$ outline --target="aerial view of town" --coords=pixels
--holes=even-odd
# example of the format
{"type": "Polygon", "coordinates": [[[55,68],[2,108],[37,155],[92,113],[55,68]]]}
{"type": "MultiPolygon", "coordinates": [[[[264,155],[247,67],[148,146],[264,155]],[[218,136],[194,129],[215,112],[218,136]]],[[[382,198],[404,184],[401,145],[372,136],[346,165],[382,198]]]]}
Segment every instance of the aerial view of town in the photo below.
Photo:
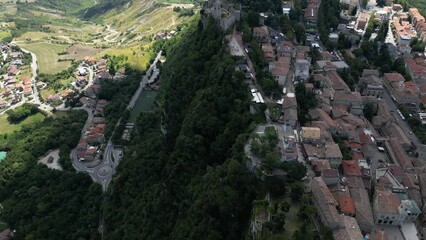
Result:
{"type": "Polygon", "coordinates": [[[422,0],[82,0],[60,1],[56,0],[0,1],[0,240],[25,239],[167,239],[338,240],[426,240],[426,143],[426,2],[422,0]]]}

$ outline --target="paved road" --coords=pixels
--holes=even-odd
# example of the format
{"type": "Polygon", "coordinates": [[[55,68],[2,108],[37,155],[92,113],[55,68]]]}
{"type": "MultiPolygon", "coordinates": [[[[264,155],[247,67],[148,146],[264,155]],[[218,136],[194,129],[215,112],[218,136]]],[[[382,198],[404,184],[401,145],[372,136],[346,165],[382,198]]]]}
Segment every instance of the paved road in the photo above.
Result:
{"type": "Polygon", "coordinates": [[[106,146],[104,150],[103,158],[100,164],[94,167],[89,167],[85,166],[82,162],[78,161],[77,157],[77,153],[76,149],[72,150],[71,155],[73,162],[73,166],[77,171],[84,172],[88,173],[91,177],[94,182],[100,183],[104,192],[105,192],[112,178],[112,176],[115,172],[115,169],[118,164],[116,164],[112,154],[114,147],[113,142],[109,141],[106,146]]]}
{"type": "Polygon", "coordinates": [[[92,68],[90,67],[84,66],[84,67],[89,73],[89,80],[87,85],[82,89],[84,91],[85,90],[93,84],[94,72],[92,68]]]}
{"type": "Polygon", "coordinates": [[[23,48],[21,48],[22,51],[26,53],[30,53],[32,57],[31,67],[32,71],[32,76],[31,81],[33,89],[33,95],[32,93],[33,101],[36,104],[41,104],[39,97],[38,88],[37,90],[36,82],[38,66],[37,57],[33,52],[30,52],[30,51],[23,48]]]}
{"type": "Polygon", "coordinates": [[[407,122],[403,120],[397,112],[398,109],[396,104],[395,103],[391,98],[389,93],[387,89],[384,91],[383,98],[383,100],[388,104],[390,112],[397,113],[393,115],[397,123],[402,129],[406,134],[407,136],[412,142],[415,146],[419,146],[421,143],[417,137],[413,134],[408,134],[412,131],[407,122]]]}

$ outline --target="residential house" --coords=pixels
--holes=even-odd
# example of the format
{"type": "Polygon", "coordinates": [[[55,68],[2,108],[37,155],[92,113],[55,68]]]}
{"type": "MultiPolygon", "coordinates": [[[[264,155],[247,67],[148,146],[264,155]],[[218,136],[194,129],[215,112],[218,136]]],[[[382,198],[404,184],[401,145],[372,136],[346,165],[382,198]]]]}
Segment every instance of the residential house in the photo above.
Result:
{"type": "Polygon", "coordinates": [[[356,30],[359,30],[364,31],[367,25],[368,21],[370,17],[370,14],[367,12],[361,12],[358,16],[358,22],[356,28],[356,30]]]}
{"type": "Polygon", "coordinates": [[[349,160],[346,160],[342,161],[343,168],[343,172],[345,176],[361,176],[361,170],[359,166],[357,161],[349,160]]]}
{"type": "Polygon", "coordinates": [[[281,160],[284,161],[293,161],[297,160],[298,156],[296,144],[297,144],[294,138],[285,138],[283,142],[282,143],[283,148],[281,150],[281,160]]]}
{"type": "Polygon", "coordinates": [[[333,231],[333,239],[336,240],[356,240],[365,239],[362,234],[361,230],[356,220],[352,217],[346,216],[342,216],[342,227],[337,229],[333,231]]]}
{"type": "Polygon", "coordinates": [[[315,32],[317,27],[318,16],[319,4],[319,0],[310,0],[306,9],[305,8],[304,17],[305,25],[307,32],[315,32]]]}
{"type": "Polygon", "coordinates": [[[387,87],[393,97],[395,98],[398,103],[405,104],[414,104],[418,105],[419,101],[417,94],[412,89],[408,88],[406,88],[405,83],[404,85],[405,80],[401,74],[397,73],[385,73],[383,78],[385,86],[387,87]]]}
{"type": "Polygon", "coordinates": [[[321,171],[321,176],[323,180],[326,185],[332,185],[336,184],[340,182],[340,178],[339,171],[336,169],[325,169],[321,171]]]}
{"type": "Polygon", "coordinates": [[[100,83],[106,80],[112,79],[111,73],[110,75],[109,73],[105,71],[102,71],[98,73],[94,78],[94,82],[96,83],[100,83]]]}
{"type": "Polygon", "coordinates": [[[322,223],[327,227],[333,230],[342,227],[342,218],[339,214],[337,210],[338,203],[334,198],[327,186],[321,177],[314,177],[310,182],[310,188],[312,192],[314,205],[316,209],[317,213],[320,218],[322,223]]]}
{"type": "Polygon", "coordinates": [[[380,100],[377,104],[377,112],[376,116],[373,117],[372,123],[374,127],[374,128],[378,129],[389,122],[392,118],[389,107],[385,101],[384,100],[380,100]]]}
{"type": "Polygon", "coordinates": [[[286,125],[294,127],[296,124],[298,119],[297,118],[297,109],[291,108],[285,108],[287,109],[283,109],[283,114],[282,123],[286,124],[286,125]]]}
{"type": "Polygon", "coordinates": [[[271,43],[267,42],[269,43],[262,44],[262,50],[264,57],[265,63],[269,63],[273,61],[274,61],[275,57],[274,56],[274,49],[271,44],[271,43]]]}
{"type": "Polygon", "coordinates": [[[372,69],[363,69],[362,76],[362,78],[364,78],[372,76],[379,78],[380,76],[380,74],[378,70],[372,69]]]}
{"type": "Polygon", "coordinates": [[[351,175],[346,176],[347,185],[349,189],[351,197],[354,201],[356,210],[355,217],[362,231],[367,232],[371,232],[374,227],[374,220],[372,210],[371,208],[369,195],[365,187],[364,182],[361,176],[351,175]]]}
{"type": "Polygon", "coordinates": [[[308,59],[302,58],[297,58],[295,64],[295,77],[299,79],[300,80],[306,81],[309,77],[310,62],[308,59]]]}
{"type": "Polygon", "coordinates": [[[381,128],[381,130],[387,137],[398,139],[399,144],[407,151],[411,149],[412,145],[411,146],[411,141],[406,134],[399,125],[393,122],[389,121],[381,128]]]}
{"type": "Polygon", "coordinates": [[[326,75],[326,84],[328,87],[332,89],[333,94],[333,96],[335,91],[339,91],[350,92],[350,89],[344,81],[339,75],[336,71],[328,71],[326,75]]]}
{"type": "Polygon", "coordinates": [[[301,135],[303,142],[319,142],[321,138],[321,132],[320,128],[312,127],[302,127],[301,130],[301,135]]]}
{"type": "Polygon", "coordinates": [[[355,204],[353,199],[350,196],[343,194],[339,196],[338,200],[339,208],[341,213],[347,216],[354,217],[356,212],[355,204]]]}
{"type": "Polygon", "coordinates": [[[333,168],[337,169],[341,163],[343,158],[342,154],[338,145],[338,144],[331,142],[325,144],[325,159],[329,161],[330,163],[331,168],[333,168]]]}
{"type": "Polygon", "coordinates": [[[359,92],[336,91],[334,95],[333,104],[342,105],[348,107],[351,113],[355,115],[361,115],[363,114],[362,109],[362,100],[361,96],[359,92]]]}
{"type": "Polygon", "coordinates": [[[288,74],[290,69],[290,65],[291,59],[288,57],[279,57],[277,61],[270,62],[269,65],[269,70],[274,78],[278,83],[279,85],[284,86],[286,83],[288,74]]]}
{"type": "Polygon", "coordinates": [[[323,88],[325,84],[326,80],[325,76],[321,74],[313,74],[313,81],[317,84],[318,84],[320,88],[323,88]]]}
{"type": "Polygon", "coordinates": [[[90,148],[85,151],[84,160],[87,161],[94,161],[96,157],[97,148],[96,150],[96,148],[90,148]]]}
{"type": "Polygon", "coordinates": [[[267,27],[266,26],[263,26],[259,27],[254,27],[253,30],[253,35],[259,43],[265,43],[269,42],[269,31],[267,27]]]}
{"type": "MultiPolygon", "coordinates": [[[[405,65],[408,72],[414,81],[418,84],[426,84],[426,66],[424,65],[419,64],[415,59],[405,59],[405,65]]],[[[424,59],[420,59],[423,60],[424,63],[424,59]]]]}
{"type": "Polygon", "coordinates": [[[377,224],[392,225],[400,225],[405,222],[415,221],[421,213],[421,212],[415,201],[411,200],[401,200],[397,195],[397,194],[389,191],[385,191],[377,190],[375,194],[375,198],[373,203],[373,207],[375,216],[375,221],[377,224]]]}
{"type": "Polygon", "coordinates": [[[293,44],[289,41],[281,41],[279,45],[278,43],[276,46],[277,57],[287,57],[292,58],[294,55],[294,48],[293,44]]]}
{"type": "Polygon", "coordinates": [[[312,164],[313,169],[317,176],[320,176],[323,170],[330,169],[330,165],[328,161],[323,159],[314,159],[310,161],[311,166],[312,164]]]}
{"type": "Polygon", "coordinates": [[[409,157],[407,155],[405,151],[400,144],[398,139],[394,138],[390,138],[389,144],[387,149],[390,157],[393,162],[397,163],[402,167],[408,169],[413,168],[413,164],[409,157]]]}
{"type": "Polygon", "coordinates": [[[382,97],[384,89],[382,80],[374,75],[370,75],[370,76],[360,78],[358,85],[359,85],[361,92],[362,96],[371,96],[378,97],[378,98],[382,97]]]}
{"type": "Polygon", "coordinates": [[[420,14],[418,9],[416,8],[410,8],[409,7],[408,12],[412,20],[413,25],[415,25],[420,22],[425,22],[425,18],[420,14]]]}
{"type": "Polygon", "coordinates": [[[20,71],[18,67],[19,66],[14,65],[10,65],[7,69],[8,73],[8,76],[15,76],[19,74],[20,72],[20,71]]]}
{"type": "Polygon", "coordinates": [[[310,116],[312,120],[318,120],[323,121],[327,124],[328,130],[331,132],[329,133],[335,134],[337,131],[337,126],[334,120],[322,109],[317,108],[309,111],[309,116],[310,116]]]}

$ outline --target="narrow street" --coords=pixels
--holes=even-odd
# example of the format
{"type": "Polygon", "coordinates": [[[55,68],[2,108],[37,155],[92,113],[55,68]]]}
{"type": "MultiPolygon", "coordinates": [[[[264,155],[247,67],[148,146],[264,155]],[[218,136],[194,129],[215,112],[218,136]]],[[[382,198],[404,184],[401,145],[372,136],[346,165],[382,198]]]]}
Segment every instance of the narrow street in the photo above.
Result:
{"type": "Polygon", "coordinates": [[[412,133],[412,131],[407,122],[408,121],[403,120],[399,114],[397,114],[398,107],[397,106],[390,96],[390,95],[387,89],[384,92],[383,96],[383,100],[387,103],[391,112],[391,114],[393,113],[394,117],[398,124],[406,134],[407,136],[414,145],[417,146],[421,145],[421,143],[417,137],[413,134],[409,134],[407,133],[412,133]]]}

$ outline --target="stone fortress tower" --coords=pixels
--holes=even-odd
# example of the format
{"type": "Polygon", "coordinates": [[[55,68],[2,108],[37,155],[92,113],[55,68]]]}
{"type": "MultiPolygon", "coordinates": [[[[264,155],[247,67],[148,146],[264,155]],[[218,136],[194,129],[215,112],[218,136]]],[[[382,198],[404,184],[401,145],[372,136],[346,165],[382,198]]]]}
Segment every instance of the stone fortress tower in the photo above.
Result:
{"type": "Polygon", "coordinates": [[[239,21],[240,19],[241,10],[241,6],[239,5],[228,4],[223,2],[222,0],[208,0],[207,4],[204,5],[203,9],[204,11],[203,18],[206,18],[211,15],[218,25],[223,31],[225,31],[235,24],[235,22],[239,21]]]}

